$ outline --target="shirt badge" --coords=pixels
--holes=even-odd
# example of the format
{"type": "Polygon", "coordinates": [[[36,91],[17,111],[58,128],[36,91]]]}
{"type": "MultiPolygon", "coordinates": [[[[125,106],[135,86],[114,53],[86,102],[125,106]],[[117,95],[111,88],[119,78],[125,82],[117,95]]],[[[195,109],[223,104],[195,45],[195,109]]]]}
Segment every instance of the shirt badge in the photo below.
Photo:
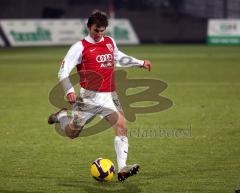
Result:
{"type": "Polygon", "coordinates": [[[113,48],[111,44],[106,44],[106,45],[110,52],[113,52],[113,48]]]}

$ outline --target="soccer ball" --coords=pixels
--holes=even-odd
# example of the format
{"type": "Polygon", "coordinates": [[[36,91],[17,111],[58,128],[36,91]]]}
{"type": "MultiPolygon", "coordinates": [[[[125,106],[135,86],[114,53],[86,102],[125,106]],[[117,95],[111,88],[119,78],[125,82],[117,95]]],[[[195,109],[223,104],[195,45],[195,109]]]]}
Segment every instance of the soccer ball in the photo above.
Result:
{"type": "Polygon", "coordinates": [[[115,168],[114,165],[111,160],[108,159],[98,158],[92,164],[90,169],[92,177],[96,180],[99,181],[111,181],[113,177],[115,172],[115,168]]]}

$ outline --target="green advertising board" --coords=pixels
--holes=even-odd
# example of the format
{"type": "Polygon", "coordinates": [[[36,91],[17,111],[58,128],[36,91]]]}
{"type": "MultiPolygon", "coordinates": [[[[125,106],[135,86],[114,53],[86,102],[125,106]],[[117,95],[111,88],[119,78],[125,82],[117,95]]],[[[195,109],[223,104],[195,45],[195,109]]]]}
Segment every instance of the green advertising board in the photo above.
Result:
{"type": "MultiPolygon", "coordinates": [[[[70,45],[84,38],[88,32],[86,24],[86,19],[3,19],[5,20],[0,20],[0,24],[3,32],[11,46],[48,46],[59,45],[70,45]]],[[[125,19],[110,19],[109,23],[109,27],[107,29],[107,35],[108,35],[114,38],[117,44],[139,44],[139,40],[137,35],[134,30],[129,20],[125,19]]]]}
{"type": "Polygon", "coordinates": [[[220,19],[210,19],[208,23],[208,32],[207,41],[209,45],[240,45],[240,20],[234,19],[224,19],[226,20],[220,19]]]}

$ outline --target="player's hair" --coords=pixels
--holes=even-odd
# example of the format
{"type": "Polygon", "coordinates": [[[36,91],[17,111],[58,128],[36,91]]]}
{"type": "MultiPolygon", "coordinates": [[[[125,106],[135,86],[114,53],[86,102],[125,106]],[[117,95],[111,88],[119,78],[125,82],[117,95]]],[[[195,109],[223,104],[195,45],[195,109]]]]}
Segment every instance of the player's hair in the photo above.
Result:
{"type": "Polygon", "coordinates": [[[107,27],[108,25],[108,18],[106,13],[98,10],[94,10],[88,19],[87,25],[89,28],[93,25],[94,25],[95,23],[98,28],[101,27],[107,27]]]}

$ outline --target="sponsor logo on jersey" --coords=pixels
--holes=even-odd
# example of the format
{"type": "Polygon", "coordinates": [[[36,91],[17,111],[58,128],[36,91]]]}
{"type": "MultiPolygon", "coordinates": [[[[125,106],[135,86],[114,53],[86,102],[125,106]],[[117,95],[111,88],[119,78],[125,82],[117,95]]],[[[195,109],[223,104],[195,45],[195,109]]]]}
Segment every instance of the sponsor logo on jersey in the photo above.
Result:
{"type": "Polygon", "coordinates": [[[111,44],[106,44],[106,45],[110,52],[113,52],[113,48],[111,44]]]}
{"type": "Polygon", "coordinates": [[[97,55],[96,60],[98,63],[110,62],[114,59],[113,58],[112,54],[106,54],[102,55],[97,55]]]}
{"type": "Polygon", "coordinates": [[[110,62],[106,62],[108,63],[101,63],[101,66],[99,67],[104,68],[108,68],[113,66],[114,65],[110,62]]]}
{"type": "Polygon", "coordinates": [[[112,54],[105,54],[103,55],[97,55],[96,60],[98,63],[101,63],[100,67],[102,68],[106,68],[113,67],[113,58],[112,54]]]}

